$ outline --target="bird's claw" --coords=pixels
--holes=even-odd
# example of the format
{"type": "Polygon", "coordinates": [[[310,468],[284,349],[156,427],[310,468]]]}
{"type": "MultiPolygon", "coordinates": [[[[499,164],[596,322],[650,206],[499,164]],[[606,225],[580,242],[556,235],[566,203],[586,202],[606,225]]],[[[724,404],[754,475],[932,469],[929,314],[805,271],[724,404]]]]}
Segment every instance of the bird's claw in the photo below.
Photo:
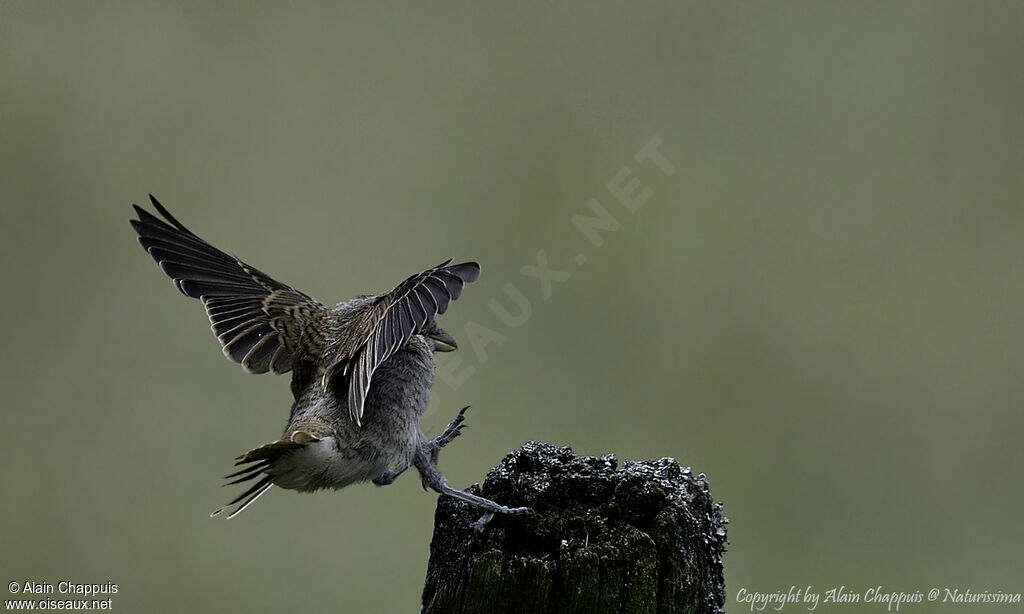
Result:
{"type": "Polygon", "coordinates": [[[372,483],[377,486],[386,486],[392,484],[397,478],[397,474],[393,472],[388,471],[378,477],[373,479],[372,483]]]}
{"type": "Polygon", "coordinates": [[[479,518],[472,526],[472,531],[474,540],[478,545],[482,542],[484,530],[486,526],[494,517],[494,512],[488,512],[479,518]]]}
{"type": "Polygon", "coordinates": [[[441,434],[429,443],[430,456],[433,462],[437,463],[440,450],[461,434],[461,430],[467,426],[464,424],[466,411],[471,407],[466,405],[458,414],[446,427],[441,434]]]}
{"type": "Polygon", "coordinates": [[[478,544],[482,542],[485,528],[493,519],[496,513],[513,515],[529,513],[531,509],[527,507],[519,507],[511,508],[502,506],[500,510],[494,511],[490,511],[481,516],[472,526],[472,531],[474,539],[478,544]]]}
{"type": "Polygon", "coordinates": [[[461,429],[465,427],[465,413],[471,407],[466,405],[458,414],[446,427],[442,433],[434,441],[439,448],[445,446],[461,434],[461,429]]]}

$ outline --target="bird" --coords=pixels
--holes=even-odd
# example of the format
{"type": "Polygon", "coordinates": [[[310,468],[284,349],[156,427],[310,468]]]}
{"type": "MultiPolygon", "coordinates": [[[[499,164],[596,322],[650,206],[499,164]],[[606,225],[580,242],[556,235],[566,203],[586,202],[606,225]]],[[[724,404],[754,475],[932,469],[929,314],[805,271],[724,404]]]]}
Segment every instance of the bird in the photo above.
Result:
{"type": "Polygon", "coordinates": [[[481,269],[477,262],[452,263],[451,259],[405,279],[389,292],[355,297],[328,308],[313,298],[208,243],[179,222],[152,194],[148,197],[158,216],[133,203],[136,218],[129,221],[140,243],[182,294],[201,301],[225,356],[251,374],[291,372],[292,403],[288,423],[281,437],[238,456],[228,484],[247,484],[245,491],[210,515],[215,516],[228,509],[228,519],[239,515],[273,486],[303,492],[340,488],[368,480],[379,486],[389,485],[410,466],[418,470],[423,488],[467,502],[485,511],[484,523],[496,513],[526,513],[527,508],[511,508],[472,493],[452,488],[437,467],[439,451],[461,433],[467,408],[463,408],[439,436],[428,440],[420,425],[428,400],[435,370],[433,353],[457,350],[456,340],[435,321],[461,293],[464,286],[477,280],[481,269]]]}

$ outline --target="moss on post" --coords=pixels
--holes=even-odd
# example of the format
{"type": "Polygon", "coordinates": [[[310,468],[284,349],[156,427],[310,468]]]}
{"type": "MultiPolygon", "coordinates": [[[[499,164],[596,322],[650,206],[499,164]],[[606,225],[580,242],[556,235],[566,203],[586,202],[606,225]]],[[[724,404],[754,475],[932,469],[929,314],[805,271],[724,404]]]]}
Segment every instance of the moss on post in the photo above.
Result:
{"type": "Polygon", "coordinates": [[[725,591],[721,558],[726,544],[725,517],[711,496],[704,475],[694,476],[670,458],[620,464],[612,454],[598,457],[577,456],[569,449],[533,441],[508,454],[487,476],[482,487],[470,489],[509,506],[529,506],[534,513],[517,516],[496,516],[478,538],[472,532],[480,511],[449,497],[439,497],[422,609],[423,614],[596,613],[622,614],[715,613],[724,611],[725,591]]]}

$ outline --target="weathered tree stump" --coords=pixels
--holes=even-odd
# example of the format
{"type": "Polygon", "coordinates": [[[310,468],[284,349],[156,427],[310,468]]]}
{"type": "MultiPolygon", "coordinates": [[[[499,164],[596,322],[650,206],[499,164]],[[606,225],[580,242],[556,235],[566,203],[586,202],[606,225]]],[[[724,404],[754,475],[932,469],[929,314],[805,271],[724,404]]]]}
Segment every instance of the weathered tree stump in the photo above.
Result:
{"type": "Polygon", "coordinates": [[[481,511],[449,497],[439,497],[422,605],[422,614],[597,613],[620,614],[649,613],[724,613],[725,592],[722,559],[727,538],[721,504],[714,502],[704,475],[694,476],[670,458],[620,464],[613,454],[597,457],[576,456],[570,448],[530,441],[507,455],[486,477],[482,488],[474,485],[470,490],[509,506],[529,506],[534,512],[515,516],[496,516],[477,537],[472,529],[481,511]]]}

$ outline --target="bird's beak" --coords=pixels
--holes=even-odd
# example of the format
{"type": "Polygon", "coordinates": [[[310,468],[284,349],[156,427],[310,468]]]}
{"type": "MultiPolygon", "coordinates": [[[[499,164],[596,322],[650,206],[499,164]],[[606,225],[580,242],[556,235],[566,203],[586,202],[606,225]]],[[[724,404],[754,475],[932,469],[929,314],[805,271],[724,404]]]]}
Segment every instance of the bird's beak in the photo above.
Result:
{"type": "Polygon", "coordinates": [[[426,335],[435,342],[435,351],[444,352],[448,352],[456,350],[458,346],[454,338],[446,332],[441,330],[426,335]]]}

